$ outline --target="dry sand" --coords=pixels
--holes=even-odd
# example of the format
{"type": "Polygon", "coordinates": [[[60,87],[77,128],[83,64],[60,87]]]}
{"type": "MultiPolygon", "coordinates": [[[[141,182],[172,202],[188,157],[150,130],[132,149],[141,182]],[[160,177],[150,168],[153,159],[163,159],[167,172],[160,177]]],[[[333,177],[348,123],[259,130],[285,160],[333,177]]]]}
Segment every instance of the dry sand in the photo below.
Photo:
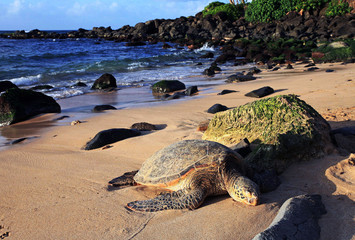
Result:
{"type": "Polygon", "coordinates": [[[109,191],[107,187],[108,181],[128,171],[139,169],[143,161],[156,151],[174,142],[185,139],[201,139],[202,133],[195,131],[199,123],[213,117],[204,111],[217,102],[232,108],[255,100],[244,96],[247,92],[265,86],[270,86],[278,92],[272,95],[283,94],[296,94],[320,112],[330,123],[332,127],[355,126],[355,64],[343,65],[336,63],[319,65],[320,70],[313,72],[303,72],[304,65],[297,65],[295,70],[282,69],[276,72],[264,72],[258,75],[259,79],[252,82],[221,85],[212,90],[202,90],[199,97],[193,97],[186,101],[176,101],[147,108],[134,108],[108,112],[89,119],[78,125],[55,127],[45,133],[41,132],[41,137],[29,143],[20,144],[0,153],[0,238],[13,239],[250,239],[267,227],[276,215],[279,208],[286,199],[301,194],[321,194],[328,213],[321,218],[321,239],[342,240],[355,239],[355,167],[349,164],[346,156],[335,153],[322,159],[294,164],[281,175],[282,183],[278,189],[262,196],[262,203],[254,208],[234,202],[229,196],[209,197],[202,206],[196,210],[166,211],[155,213],[140,213],[127,211],[124,207],[127,202],[154,196],[160,190],[141,187],[133,187],[109,191]],[[143,121],[159,125],[160,130],[112,144],[112,148],[88,151],[80,150],[82,146],[99,131],[111,128],[128,128],[134,123],[143,121]],[[224,88],[238,91],[221,97],[216,94],[224,88]],[[326,73],[326,68],[332,68],[336,72],[326,73]]]}

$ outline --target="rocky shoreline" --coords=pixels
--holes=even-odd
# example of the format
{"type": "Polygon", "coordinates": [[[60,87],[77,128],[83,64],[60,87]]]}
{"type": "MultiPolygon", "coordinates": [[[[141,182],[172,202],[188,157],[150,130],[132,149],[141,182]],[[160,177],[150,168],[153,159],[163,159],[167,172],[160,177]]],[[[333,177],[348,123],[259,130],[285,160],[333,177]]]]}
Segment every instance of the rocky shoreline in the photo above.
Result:
{"type": "Polygon", "coordinates": [[[223,42],[242,38],[251,39],[262,39],[267,41],[282,38],[296,38],[305,41],[328,41],[336,39],[342,39],[353,38],[355,35],[355,14],[348,14],[343,16],[329,17],[324,16],[324,9],[312,13],[304,11],[302,15],[296,12],[290,12],[280,20],[275,21],[268,23],[255,23],[247,22],[243,17],[235,21],[230,20],[223,11],[213,16],[208,14],[205,18],[201,12],[189,17],[182,17],[175,19],[157,19],[139,23],[134,26],[126,25],[119,29],[114,30],[110,27],[95,27],[91,30],[80,29],[66,33],[61,33],[41,31],[37,29],[27,32],[23,31],[19,31],[9,34],[1,34],[0,37],[17,39],[40,38],[62,39],[69,38],[98,38],[123,42],[137,42],[146,41],[155,42],[159,41],[164,42],[174,42],[182,44],[198,44],[208,41],[223,42]]]}

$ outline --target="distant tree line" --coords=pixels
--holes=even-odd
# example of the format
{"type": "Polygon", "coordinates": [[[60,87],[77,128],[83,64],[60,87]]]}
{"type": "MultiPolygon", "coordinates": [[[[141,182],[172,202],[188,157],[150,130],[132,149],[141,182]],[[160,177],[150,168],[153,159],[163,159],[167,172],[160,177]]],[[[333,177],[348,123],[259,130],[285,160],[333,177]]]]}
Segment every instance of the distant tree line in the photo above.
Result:
{"type": "Polygon", "coordinates": [[[219,12],[225,12],[230,19],[235,20],[243,16],[244,16],[247,21],[254,22],[268,22],[279,19],[284,16],[289,12],[296,11],[302,14],[306,11],[312,13],[321,9],[325,9],[325,15],[329,17],[340,16],[351,12],[355,4],[355,0],[252,0],[249,4],[244,0],[229,0],[229,5],[218,1],[210,3],[203,11],[203,15],[205,16],[209,14],[215,15],[219,12]]]}

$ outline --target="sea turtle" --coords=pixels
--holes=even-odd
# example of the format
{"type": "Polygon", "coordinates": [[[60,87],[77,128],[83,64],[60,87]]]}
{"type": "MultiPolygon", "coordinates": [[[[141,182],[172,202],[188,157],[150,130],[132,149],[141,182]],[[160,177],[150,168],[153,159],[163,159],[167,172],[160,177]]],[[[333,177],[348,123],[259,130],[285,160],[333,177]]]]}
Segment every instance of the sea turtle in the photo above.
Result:
{"type": "Polygon", "coordinates": [[[168,190],[167,191],[152,199],[140,201],[129,202],[126,207],[131,210],[152,212],[171,209],[194,209],[200,206],[206,197],[212,195],[228,194],[235,200],[250,205],[257,205],[259,201],[259,189],[258,185],[244,175],[244,170],[242,157],[237,153],[225,146],[216,142],[204,140],[185,140],[173,144],[159,151],[154,154],[144,162],[140,170],[127,173],[120,177],[114,179],[108,182],[114,186],[133,185],[144,185],[162,187],[168,190]]]}

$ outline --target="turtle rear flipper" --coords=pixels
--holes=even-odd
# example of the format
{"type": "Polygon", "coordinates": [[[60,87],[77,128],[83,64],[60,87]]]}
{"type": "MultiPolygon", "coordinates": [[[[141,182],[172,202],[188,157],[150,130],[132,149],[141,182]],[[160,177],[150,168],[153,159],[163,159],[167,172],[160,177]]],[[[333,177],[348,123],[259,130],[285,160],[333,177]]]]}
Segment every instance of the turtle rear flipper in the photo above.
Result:
{"type": "Polygon", "coordinates": [[[127,204],[126,208],[130,210],[149,212],[153,212],[165,210],[191,209],[195,209],[201,205],[206,197],[206,192],[202,189],[196,189],[192,190],[181,190],[174,192],[164,193],[152,199],[131,202],[127,204]]]}
{"type": "Polygon", "coordinates": [[[113,179],[108,183],[115,187],[128,186],[133,186],[138,184],[133,179],[136,174],[138,171],[137,169],[136,171],[126,172],[121,176],[113,179]]]}

